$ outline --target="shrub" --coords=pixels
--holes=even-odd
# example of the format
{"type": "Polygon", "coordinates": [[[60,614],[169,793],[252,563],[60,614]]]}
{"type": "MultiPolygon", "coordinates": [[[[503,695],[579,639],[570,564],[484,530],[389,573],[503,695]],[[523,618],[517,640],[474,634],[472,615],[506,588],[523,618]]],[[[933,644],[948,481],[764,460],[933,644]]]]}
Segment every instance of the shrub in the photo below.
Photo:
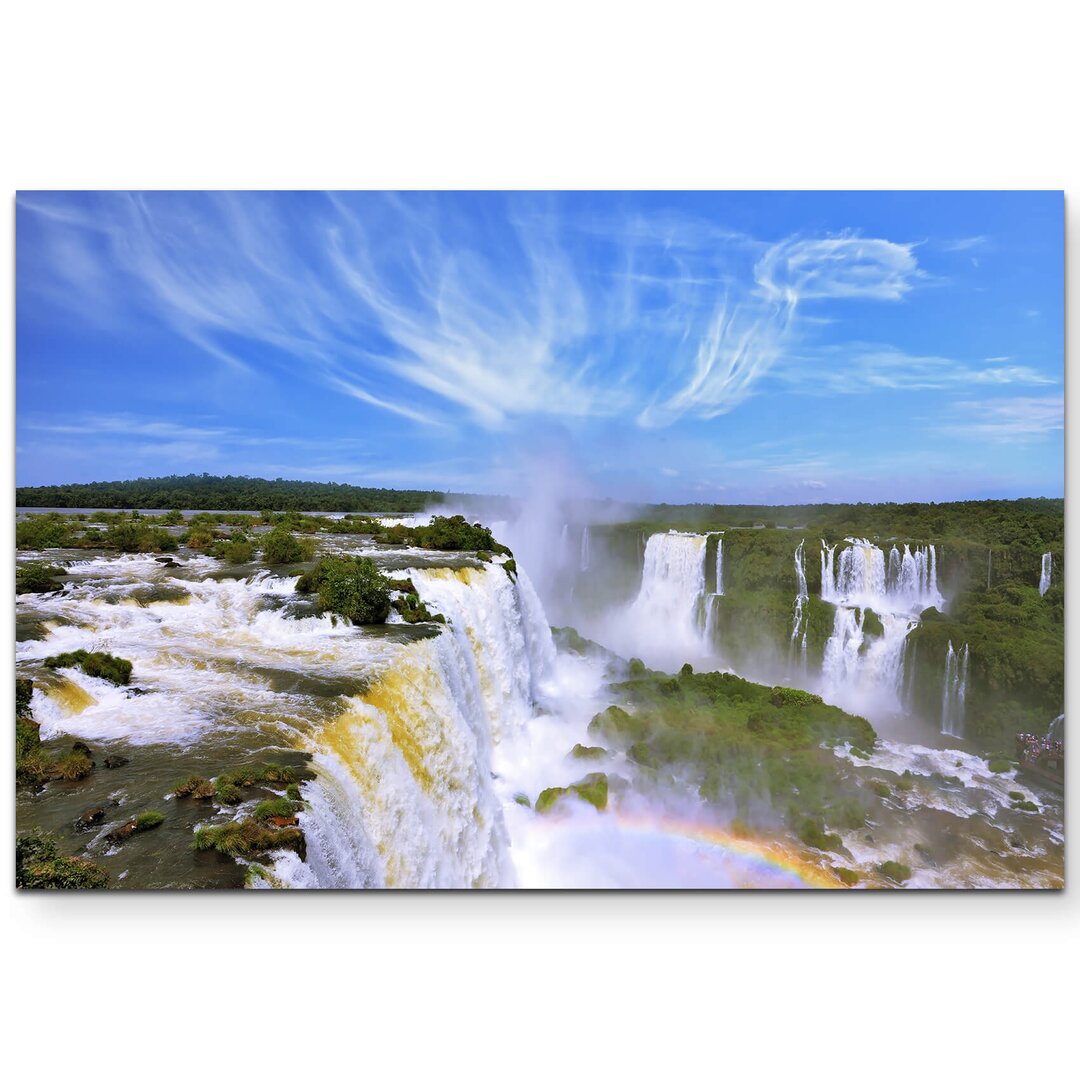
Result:
{"type": "Polygon", "coordinates": [[[73,523],[66,515],[54,514],[32,515],[16,524],[16,548],[23,550],[43,550],[49,548],[58,548],[71,546],[74,541],[73,523]]]}
{"type": "Polygon", "coordinates": [[[36,832],[25,836],[18,837],[16,841],[16,888],[56,889],[86,889],[107,887],[109,878],[106,872],[88,859],[60,855],[54,838],[46,834],[36,832]]]}
{"type": "Polygon", "coordinates": [[[59,654],[46,658],[43,665],[51,669],[79,667],[87,676],[104,679],[118,685],[128,685],[132,669],[132,663],[128,660],[116,657],[108,653],[79,650],[69,653],[59,654]]]}
{"type": "Polygon", "coordinates": [[[211,549],[211,554],[231,565],[239,565],[253,561],[257,550],[256,544],[245,536],[238,534],[225,541],[219,541],[214,543],[211,549]]]}
{"type": "Polygon", "coordinates": [[[844,848],[838,836],[825,832],[820,823],[811,819],[805,819],[800,825],[797,832],[800,841],[809,847],[821,850],[840,852],[844,848]]]}
{"type": "Polygon", "coordinates": [[[34,562],[18,567],[16,574],[16,592],[20,594],[25,593],[45,593],[62,589],[62,584],[55,579],[66,574],[66,569],[42,562],[34,562]]]}
{"type": "Polygon", "coordinates": [[[286,526],[276,526],[263,540],[263,562],[273,565],[284,565],[306,561],[312,558],[314,553],[314,542],[297,540],[286,526]]]}
{"type": "Polygon", "coordinates": [[[360,557],[329,557],[320,560],[313,570],[301,577],[296,590],[303,593],[317,593],[320,610],[335,613],[358,625],[385,623],[391,609],[390,583],[370,558],[360,557]]]}
{"type": "Polygon", "coordinates": [[[69,781],[76,781],[84,779],[92,772],[95,766],[91,757],[82,750],[73,750],[58,757],[52,767],[51,772],[53,777],[69,781]]]}

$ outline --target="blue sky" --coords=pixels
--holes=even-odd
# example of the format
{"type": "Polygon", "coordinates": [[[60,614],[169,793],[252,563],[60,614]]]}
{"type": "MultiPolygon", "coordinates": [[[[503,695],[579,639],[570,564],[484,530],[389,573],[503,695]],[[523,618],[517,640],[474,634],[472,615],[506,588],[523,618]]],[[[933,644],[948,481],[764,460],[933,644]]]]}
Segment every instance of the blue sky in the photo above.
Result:
{"type": "Polygon", "coordinates": [[[133,193],[22,193],[17,196],[17,482],[23,485],[205,472],[518,495],[544,477],[578,493],[653,501],[788,502],[1063,495],[1064,433],[1063,195],[1059,193],[133,193]]]}

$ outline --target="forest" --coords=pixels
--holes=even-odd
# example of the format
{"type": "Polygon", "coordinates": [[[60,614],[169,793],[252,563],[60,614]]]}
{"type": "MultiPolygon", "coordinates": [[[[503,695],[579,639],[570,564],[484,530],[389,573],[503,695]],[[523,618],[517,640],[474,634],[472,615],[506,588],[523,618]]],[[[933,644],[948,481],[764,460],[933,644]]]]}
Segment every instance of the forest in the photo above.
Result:
{"type": "Polygon", "coordinates": [[[279,479],[270,480],[243,476],[214,476],[205,473],[114,481],[16,488],[16,505],[23,507],[128,509],[300,510],[332,512],[416,512],[443,501],[446,496],[442,492],[364,487],[345,484],[279,479]]]}

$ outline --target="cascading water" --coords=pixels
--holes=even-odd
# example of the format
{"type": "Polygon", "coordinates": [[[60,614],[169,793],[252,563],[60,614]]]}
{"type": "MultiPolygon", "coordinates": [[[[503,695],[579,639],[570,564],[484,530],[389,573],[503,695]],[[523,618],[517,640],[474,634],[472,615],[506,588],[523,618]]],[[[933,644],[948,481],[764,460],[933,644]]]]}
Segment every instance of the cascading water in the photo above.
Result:
{"type": "Polygon", "coordinates": [[[1051,583],[1052,557],[1051,552],[1043,553],[1042,559],[1039,586],[1040,595],[1045,595],[1049,588],[1051,583]]]}
{"type": "Polygon", "coordinates": [[[799,650],[799,666],[804,672],[807,665],[807,638],[804,623],[804,609],[808,594],[808,589],[805,568],[804,540],[800,540],[795,552],[794,560],[797,582],[797,593],[794,606],[793,625],[790,641],[793,661],[795,649],[799,650]]]}
{"type": "Polygon", "coordinates": [[[649,536],[645,547],[641,586],[638,594],[621,619],[622,627],[613,634],[614,644],[626,654],[644,656],[652,664],[663,667],[678,667],[689,658],[697,657],[708,651],[708,643],[704,635],[707,610],[706,571],[706,555],[708,540],[706,535],[670,531],[649,536]]]}
{"type": "Polygon", "coordinates": [[[408,571],[425,605],[448,619],[448,627],[434,637],[404,646],[394,663],[361,697],[354,698],[340,718],[316,731],[310,742],[320,777],[304,787],[313,809],[302,816],[311,869],[319,886],[463,887],[511,885],[514,879],[502,809],[492,781],[492,755],[497,744],[518,734],[534,713],[555,658],[550,630],[532,587],[520,572],[515,582],[496,565],[486,569],[421,569],[408,571]]]}
{"type": "MultiPolygon", "coordinates": [[[[887,556],[884,550],[866,539],[847,538],[842,551],[821,541],[822,599],[837,605],[833,631],[825,649],[822,671],[823,688],[834,697],[855,707],[869,694],[885,709],[901,709],[905,686],[904,665],[908,633],[918,625],[920,612],[931,606],[942,608],[945,604],[937,583],[937,554],[935,545],[891,547],[887,556]],[[865,611],[873,610],[881,622],[882,634],[864,640],[865,611]]],[[[796,600],[796,633],[801,626],[802,605],[796,600]]],[[[797,548],[796,565],[800,574],[799,552],[797,548]]],[[[805,581],[800,575],[800,590],[805,581]]]]}
{"type": "Polygon", "coordinates": [[[958,657],[950,639],[947,650],[942,702],[942,717],[941,728],[942,734],[962,738],[964,733],[965,703],[969,650],[966,642],[958,657]]]}

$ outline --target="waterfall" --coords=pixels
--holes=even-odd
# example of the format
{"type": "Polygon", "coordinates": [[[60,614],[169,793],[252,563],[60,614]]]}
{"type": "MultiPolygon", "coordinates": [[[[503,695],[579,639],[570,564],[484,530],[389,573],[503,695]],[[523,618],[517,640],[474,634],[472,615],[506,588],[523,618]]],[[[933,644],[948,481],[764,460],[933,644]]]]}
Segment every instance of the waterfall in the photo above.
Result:
{"type": "Polygon", "coordinates": [[[801,647],[802,659],[805,665],[807,646],[806,633],[803,623],[805,602],[808,597],[808,589],[805,571],[804,540],[801,540],[795,550],[794,561],[797,580],[797,593],[794,606],[793,627],[790,639],[793,647],[801,635],[801,647]]]}
{"type": "Polygon", "coordinates": [[[1043,554],[1042,559],[1039,586],[1040,595],[1045,595],[1051,584],[1052,556],[1050,552],[1043,554]]]}
{"type": "Polygon", "coordinates": [[[1061,714],[1049,723],[1046,739],[1050,741],[1063,741],[1065,715],[1061,714]]]}
{"type": "Polygon", "coordinates": [[[590,567],[590,531],[587,525],[583,529],[581,538],[580,559],[579,565],[582,572],[587,571],[590,567]]]}
{"type": "Polygon", "coordinates": [[[875,611],[917,612],[931,606],[941,609],[945,603],[937,585],[937,562],[936,547],[932,544],[914,548],[904,543],[902,551],[894,545],[890,550],[887,559],[884,551],[867,539],[848,538],[843,542],[848,545],[836,555],[837,545],[830,547],[822,541],[822,577],[821,598],[831,602],[873,607],[875,611]]]}
{"type": "Polygon", "coordinates": [[[310,736],[318,777],[303,788],[311,809],[302,815],[311,870],[320,887],[464,887],[514,884],[506,828],[492,778],[493,747],[519,733],[536,712],[555,656],[549,626],[529,581],[519,570],[516,582],[495,563],[487,568],[437,568],[408,570],[424,604],[448,618],[448,625],[433,637],[402,646],[389,666],[361,696],[348,699],[343,713],[310,736]]]}
{"type": "Polygon", "coordinates": [[[966,688],[968,668],[969,650],[966,643],[958,657],[950,639],[947,650],[942,702],[942,733],[962,739],[964,730],[966,688]]]}
{"type": "Polygon", "coordinates": [[[855,696],[874,695],[881,705],[893,709],[900,708],[904,673],[904,659],[908,635],[918,622],[910,617],[886,612],[881,614],[882,634],[867,641],[864,632],[866,608],[837,606],[832,634],[826,643],[822,668],[824,686],[832,695],[850,700],[855,696]]]}
{"type": "Polygon", "coordinates": [[[631,631],[632,641],[625,646],[639,655],[651,656],[657,666],[672,667],[708,651],[709,644],[705,635],[712,625],[708,617],[715,599],[707,595],[706,555],[708,536],[670,531],[649,536],[645,550],[640,591],[626,612],[625,624],[631,631]]]}
{"type": "Polygon", "coordinates": [[[720,534],[718,538],[716,556],[716,580],[715,593],[718,597],[724,595],[723,576],[723,534],[720,534]]]}

